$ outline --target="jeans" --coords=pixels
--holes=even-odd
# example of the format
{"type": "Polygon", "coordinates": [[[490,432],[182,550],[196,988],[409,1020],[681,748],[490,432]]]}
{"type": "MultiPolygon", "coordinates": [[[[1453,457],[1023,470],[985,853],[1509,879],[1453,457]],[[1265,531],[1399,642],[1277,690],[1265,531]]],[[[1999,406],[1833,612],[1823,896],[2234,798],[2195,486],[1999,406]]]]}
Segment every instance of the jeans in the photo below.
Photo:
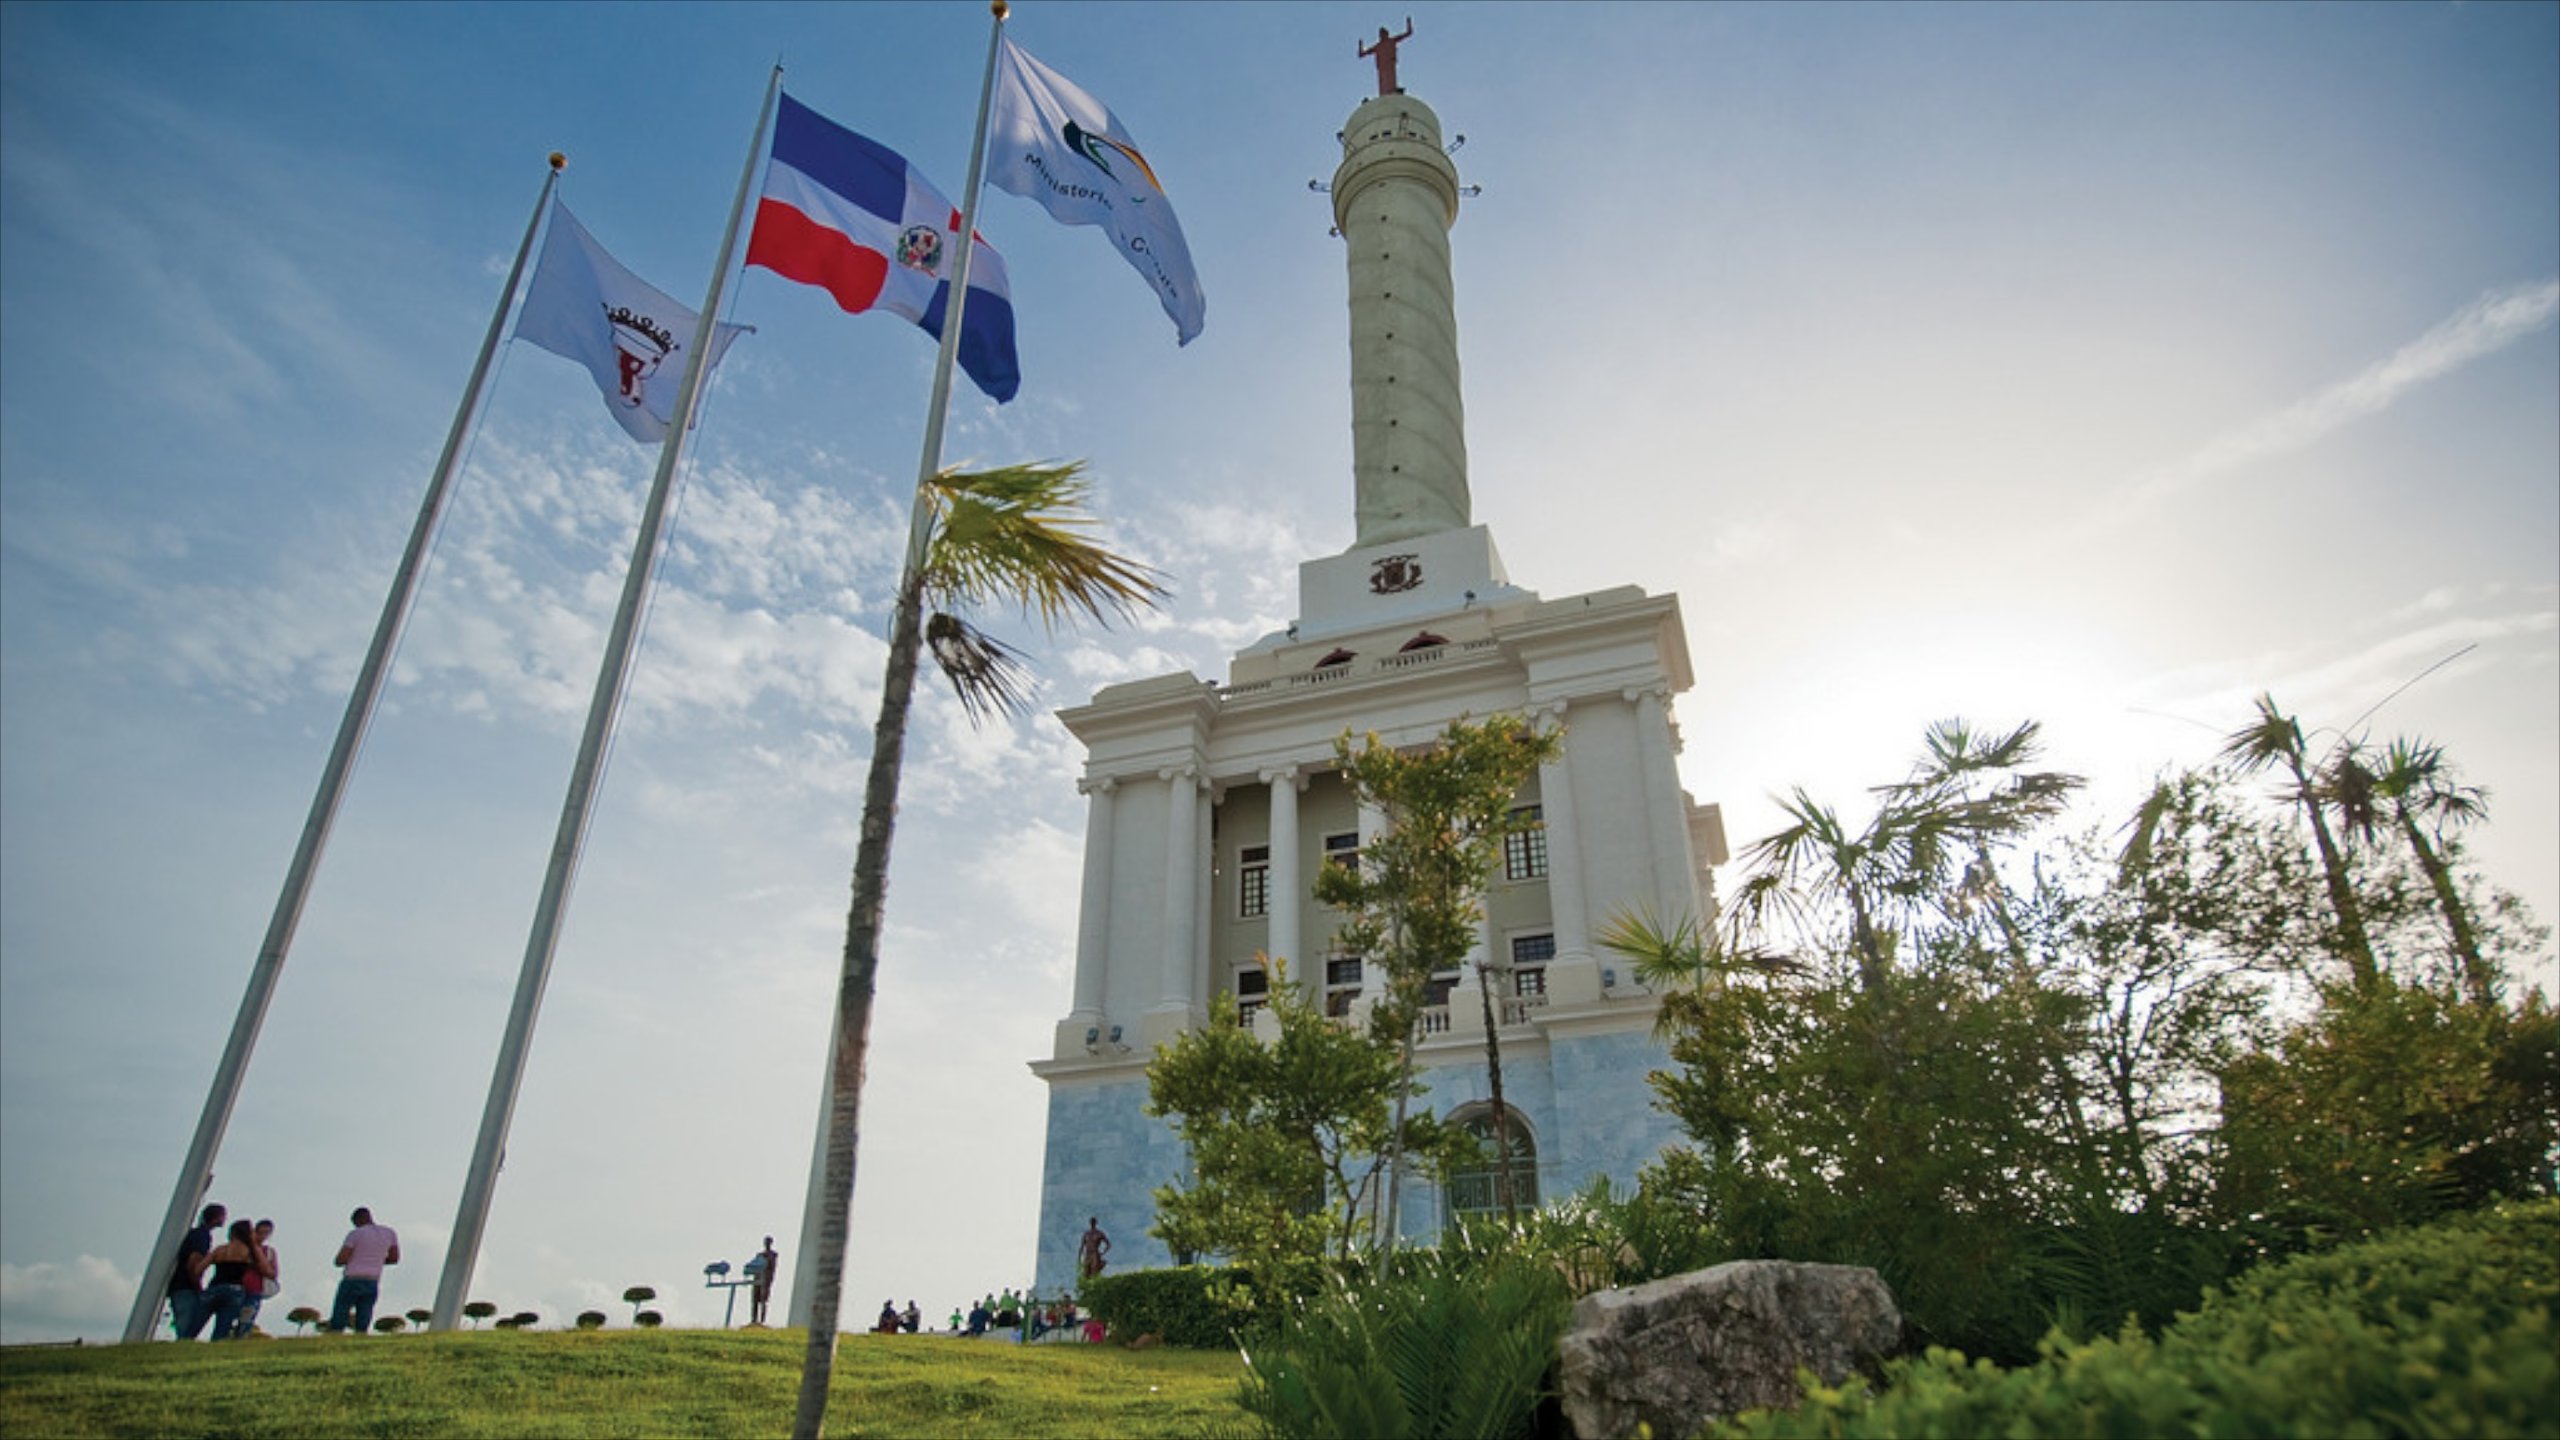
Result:
{"type": "Polygon", "coordinates": [[[356,1331],[361,1334],[371,1329],[380,1286],[379,1278],[343,1276],[337,1288],[330,1318],[325,1328],[333,1332],[342,1332],[349,1328],[350,1317],[356,1331]]]}
{"type": "Polygon", "coordinates": [[[176,1338],[182,1341],[194,1341],[203,1331],[212,1314],[203,1291],[176,1290],[169,1293],[173,1327],[176,1338]]]}
{"type": "Polygon", "coordinates": [[[212,1284],[204,1294],[204,1307],[212,1316],[212,1340],[219,1341],[235,1338],[246,1328],[241,1322],[240,1312],[247,1299],[247,1292],[241,1284],[212,1284]]]}

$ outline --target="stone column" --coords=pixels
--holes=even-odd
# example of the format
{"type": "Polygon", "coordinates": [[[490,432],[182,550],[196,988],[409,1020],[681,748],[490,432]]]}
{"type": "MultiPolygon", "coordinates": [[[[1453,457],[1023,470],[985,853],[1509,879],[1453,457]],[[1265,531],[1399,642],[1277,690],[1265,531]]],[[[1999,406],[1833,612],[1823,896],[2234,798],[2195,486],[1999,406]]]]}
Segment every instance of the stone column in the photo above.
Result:
{"type": "Polygon", "coordinates": [[[1192,871],[1199,861],[1198,767],[1183,764],[1158,771],[1167,788],[1160,996],[1152,1013],[1189,1015],[1197,1003],[1193,988],[1198,888],[1192,871]]]}
{"type": "Polygon", "coordinates": [[[1697,887],[1689,860],[1686,805],[1674,758],[1666,702],[1667,686],[1659,684],[1626,689],[1624,696],[1635,708],[1634,722],[1646,803],[1649,844],[1664,921],[1671,922],[1682,916],[1697,916],[1697,887]]]}
{"type": "Polygon", "coordinates": [[[1267,952],[1286,961],[1291,980],[1303,996],[1321,996],[1322,987],[1321,967],[1303,952],[1301,937],[1306,892],[1301,873],[1298,797],[1304,782],[1299,766],[1264,769],[1259,776],[1267,785],[1270,793],[1267,952]]]}
{"type": "Polygon", "coordinates": [[[1109,965],[1109,914],[1113,883],[1113,859],[1116,780],[1104,775],[1079,781],[1079,789],[1089,797],[1088,822],[1084,854],[1072,1021],[1091,1024],[1103,1017],[1109,965]]]}
{"type": "MultiPolygon", "coordinates": [[[[1561,754],[1541,766],[1541,805],[1547,840],[1549,900],[1559,959],[1590,960],[1592,953],[1583,869],[1583,833],[1576,814],[1568,755],[1561,754]]],[[[1547,731],[1566,729],[1566,747],[1571,746],[1566,702],[1558,701],[1539,707],[1532,719],[1547,731]]]]}
{"type": "MultiPolygon", "coordinates": [[[[1386,831],[1386,818],[1382,810],[1364,801],[1357,806],[1356,830],[1360,847],[1364,851],[1386,831]]],[[[1383,975],[1376,956],[1362,956],[1361,996],[1373,997],[1382,991],[1383,975]]],[[[1364,1013],[1361,1018],[1364,1024],[1366,1018],[1364,1013]]]]}
{"type": "Polygon", "coordinates": [[[1195,849],[1192,871],[1194,892],[1193,915],[1194,995],[1203,1007],[1226,985],[1229,977],[1220,973],[1212,942],[1212,924],[1215,913],[1214,883],[1215,853],[1213,810],[1224,798],[1224,788],[1213,782],[1201,786],[1195,802],[1195,849]]]}

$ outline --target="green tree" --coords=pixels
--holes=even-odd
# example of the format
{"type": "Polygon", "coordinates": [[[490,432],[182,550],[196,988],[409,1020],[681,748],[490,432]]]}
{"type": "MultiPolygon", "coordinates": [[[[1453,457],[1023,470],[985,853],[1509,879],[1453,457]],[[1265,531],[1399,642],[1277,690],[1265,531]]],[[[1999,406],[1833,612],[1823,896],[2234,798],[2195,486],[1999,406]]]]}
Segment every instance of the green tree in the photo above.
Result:
{"type": "Polygon", "coordinates": [[[2494,975],[2483,952],[2473,915],[2453,873],[2460,853],[2447,831],[2487,819],[2486,791],[2459,783],[2455,768],[2437,745],[2405,737],[2392,740],[2375,763],[2368,764],[2360,746],[2343,746],[2328,768],[2326,782],[2356,836],[2369,841],[2387,825],[2408,847],[2433,892],[2471,999],[2485,1003],[2495,997],[2494,975]]]}
{"type": "MultiPolygon", "coordinates": [[[[1516,796],[1541,765],[1562,753],[1561,736],[1541,733],[1524,717],[1497,715],[1477,724],[1453,722],[1430,745],[1409,751],[1386,745],[1372,732],[1356,748],[1348,731],[1334,742],[1341,773],[1358,801],[1382,814],[1384,831],[1363,845],[1356,866],[1324,866],[1315,883],[1316,898],[1348,915],[1337,932],[1337,942],[1385,972],[1384,998],[1370,1012],[1373,1031],[1398,1046],[1397,1122],[1400,1126],[1410,1106],[1415,1040],[1433,974],[1456,969],[1479,944],[1483,918],[1481,900],[1506,837],[1531,824],[1515,812],[1516,796]]],[[[1503,1091],[1491,955],[1479,966],[1498,1191],[1507,1216],[1515,1216],[1507,1106],[1503,1091]]],[[[1404,1161],[1397,1149],[1389,1157],[1384,1233],[1387,1245],[1395,1244],[1404,1161]]]]}
{"type": "Polygon", "coordinates": [[[574,1322],[577,1329],[584,1331],[601,1329],[606,1325],[608,1317],[601,1310],[586,1310],[577,1315],[574,1322]]]}
{"type": "Polygon", "coordinates": [[[841,1282],[858,1154],[859,1111],[876,983],[893,826],[919,655],[926,642],[974,716],[1024,700],[1018,657],[958,614],[992,602],[1018,604],[1053,627],[1079,614],[1101,622],[1153,604],[1164,593],[1150,570],[1098,543],[1084,505],[1089,489],[1078,464],[1013,466],[979,473],[942,472],[919,485],[907,556],[894,601],[882,698],[872,742],[837,1001],[821,1181],[823,1195],[803,1372],[792,1429],[796,1440],[815,1440],[823,1424],[841,1308],[841,1282]]]}
{"type": "Polygon", "coordinates": [[[641,1307],[655,1298],[657,1293],[652,1286],[639,1285],[627,1288],[623,1293],[622,1298],[624,1302],[633,1306],[635,1311],[635,1317],[641,1307]]]}
{"type": "Polygon", "coordinates": [[[2281,795],[2299,810],[2310,829],[2336,927],[2335,949],[2358,989],[2372,989],[2380,975],[2346,851],[2329,826],[2328,815],[2336,793],[2317,776],[2322,765],[2311,757],[2299,721],[2280,711],[2269,693],[2255,697],[2256,719],[2226,737],[2222,757],[2244,775],[2279,768],[2290,780],[2281,795]]]}
{"type": "MultiPolygon", "coordinates": [[[[1156,1190],[1157,1219],[1153,1232],[1177,1254],[1220,1254],[1249,1273],[1257,1297],[1308,1294],[1326,1258],[1347,1259],[1361,1236],[1391,1132],[1389,1101],[1401,1071],[1394,1047],[1367,1032],[1337,1024],[1286,977],[1286,959],[1270,959],[1273,976],[1265,1011],[1277,1021],[1278,1038],[1266,1044],[1240,1019],[1231,997],[1221,996],[1208,1025],[1183,1032],[1148,1064],[1149,1113],[1170,1119],[1192,1162],[1189,1182],[1156,1190]]],[[[1436,1154],[1443,1132],[1427,1119],[1414,1125],[1407,1144],[1436,1154]]]]}
{"type": "Polygon", "coordinates": [[[472,1301],[465,1305],[462,1314],[474,1322],[474,1329],[481,1322],[489,1319],[497,1314],[497,1307],[494,1302],[480,1301],[472,1301]]]}
{"type": "Polygon", "coordinates": [[[2385,974],[2368,987],[2330,987],[2317,1014],[2266,1049],[2237,1057],[2222,1070],[2223,1211],[2258,1246],[2278,1251],[2363,1236],[2501,1200],[2560,1194],[2553,1167],[2560,1150],[2560,1017],[2537,990],[2514,1008],[2385,974]]]}
{"type": "Polygon", "coordinates": [[[406,1318],[412,1326],[422,1331],[427,1329],[432,1319],[432,1311],[422,1308],[406,1311],[406,1318]]]}
{"type": "Polygon", "coordinates": [[[296,1326],[299,1331],[319,1322],[323,1318],[321,1312],[311,1306],[301,1306],[293,1308],[286,1316],[287,1321],[296,1326]]]}
{"type": "Polygon", "coordinates": [[[1734,939],[1765,937],[1782,920],[1803,940],[1820,944],[1846,918],[1847,948],[1863,985],[1877,990],[1897,962],[1907,928],[1931,920],[1963,922],[1987,890],[1997,890],[1997,852],[2060,812],[2080,779],[2063,773],[2022,771],[2038,752],[2039,728],[2033,721],[1995,738],[1976,735],[1963,720],[1947,720],[1928,731],[1925,757],[1904,782],[1883,788],[1867,826],[1853,832],[1834,811],[1797,789],[1779,807],[1790,823],[1745,848],[1746,877],[1737,890],[1729,923],[1734,939]]]}

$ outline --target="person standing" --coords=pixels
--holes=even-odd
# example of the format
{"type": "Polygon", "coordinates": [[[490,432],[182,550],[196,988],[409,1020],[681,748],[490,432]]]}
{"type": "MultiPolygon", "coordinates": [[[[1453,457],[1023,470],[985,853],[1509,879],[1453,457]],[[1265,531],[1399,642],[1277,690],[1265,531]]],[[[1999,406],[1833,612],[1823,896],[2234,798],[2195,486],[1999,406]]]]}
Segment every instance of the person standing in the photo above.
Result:
{"type": "Polygon", "coordinates": [[[384,1268],[401,1260],[398,1238],[393,1228],[375,1223],[369,1208],[359,1206],[351,1214],[352,1229],[332,1262],[344,1272],[338,1285],[327,1330],[332,1333],[344,1333],[351,1319],[358,1334],[370,1330],[384,1268]]]}
{"type": "Polygon", "coordinates": [[[271,1240],[275,1225],[271,1219],[259,1219],[253,1233],[253,1243],[259,1252],[262,1263],[247,1279],[248,1290],[235,1330],[241,1334],[253,1329],[264,1300],[278,1292],[280,1281],[279,1261],[271,1240]]]}
{"type": "Polygon", "coordinates": [[[216,1233],[227,1218],[227,1208],[220,1204],[207,1204],[202,1211],[199,1224],[183,1238],[170,1280],[168,1294],[176,1339],[193,1342],[202,1332],[211,1315],[205,1304],[205,1274],[216,1233]]]}
{"type": "Polygon", "coordinates": [[[747,1268],[754,1278],[751,1293],[751,1325],[761,1326],[767,1324],[767,1312],[779,1258],[771,1235],[764,1237],[763,1250],[750,1260],[747,1268]]]}
{"type": "Polygon", "coordinates": [[[231,1224],[227,1242],[209,1252],[209,1284],[205,1292],[204,1307],[212,1315],[212,1339],[217,1342],[237,1338],[247,1330],[241,1320],[242,1312],[258,1281],[263,1277],[264,1262],[251,1221],[244,1219],[231,1224]]]}
{"type": "Polygon", "coordinates": [[[1089,1281],[1099,1275],[1105,1267],[1107,1254],[1111,1246],[1110,1240],[1098,1225],[1098,1216],[1089,1218],[1088,1230],[1080,1237],[1078,1267],[1080,1278],[1089,1281]]]}

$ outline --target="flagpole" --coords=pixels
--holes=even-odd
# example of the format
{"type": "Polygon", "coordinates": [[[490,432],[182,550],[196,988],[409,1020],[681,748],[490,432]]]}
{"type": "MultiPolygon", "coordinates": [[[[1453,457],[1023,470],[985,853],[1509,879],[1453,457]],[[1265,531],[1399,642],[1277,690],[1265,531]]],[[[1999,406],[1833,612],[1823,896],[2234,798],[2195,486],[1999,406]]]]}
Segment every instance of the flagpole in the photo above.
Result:
{"type": "Polygon", "coordinates": [[[595,802],[597,783],[635,651],[635,637],[655,568],[674,479],[718,342],[719,311],[735,257],[737,237],[780,83],[781,67],[774,67],[735,197],[644,510],[566,797],[553,849],[438,1285],[430,1325],[440,1331],[457,1326],[484,1231],[494,1186],[570,890],[595,802]]]}
{"type": "MultiPolygon", "coordinates": [[[[931,531],[929,484],[940,470],[950,388],[961,335],[975,244],[974,218],[979,198],[993,79],[1008,8],[1006,0],[991,0],[991,31],[955,242],[957,249],[929,397],[907,548],[891,624],[891,675],[897,671],[896,655],[902,647],[911,653],[919,643],[922,616],[914,582],[923,565],[931,531]]],[[[847,998],[841,976],[835,1024],[831,1024],[828,1062],[823,1073],[816,1141],[805,1196],[799,1255],[788,1313],[816,1325],[815,1316],[832,1323],[840,1313],[842,1275],[816,1274],[824,1218],[833,1206],[850,1206],[853,1175],[847,1174],[840,1194],[825,1173],[834,1124],[834,1076],[849,1038],[859,1050],[867,1048],[867,1008],[865,1033],[848,1036],[841,1021],[847,998]]],[[[903,733],[886,738],[902,751],[903,733]]],[[[873,768],[881,766],[882,756],[874,753],[873,768]]]]}
{"type": "Polygon", "coordinates": [[[320,780],[202,1113],[150,1252],[121,1339],[126,1344],[146,1342],[156,1323],[185,1233],[213,1179],[212,1167],[244,1083],[245,1070],[276,988],[347,783],[373,716],[457,470],[482,405],[487,378],[538,232],[566,159],[556,151],[473,366],[320,780]]]}

